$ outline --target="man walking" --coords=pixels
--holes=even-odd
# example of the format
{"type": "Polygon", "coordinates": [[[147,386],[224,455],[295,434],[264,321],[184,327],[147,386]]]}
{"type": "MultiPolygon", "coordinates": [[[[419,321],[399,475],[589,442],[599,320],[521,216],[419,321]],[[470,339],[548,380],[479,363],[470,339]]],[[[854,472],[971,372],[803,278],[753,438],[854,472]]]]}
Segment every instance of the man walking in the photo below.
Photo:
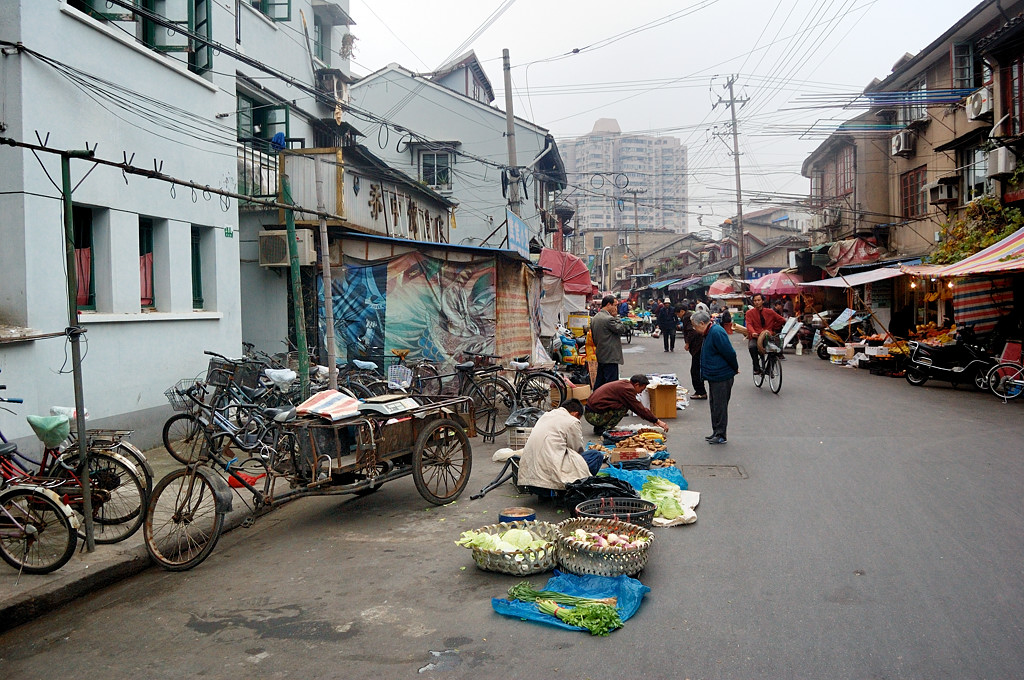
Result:
{"type": "Polygon", "coordinates": [[[764,296],[757,292],[752,298],[753,307],[746,312],[745,319],[745,325],[747,329],[748,348],[752,361],[754,375],[761,374],[761,360],[758,345],[758,338],[762,332],[767,331],[774,334],[779,332],[785,324],[785,319],[771,309],[764,308],[764,296]]]}
{"type": "Polygon", "coordinates": [[[684,302],[684,308],[681,313],[681,320],[684,344],[684,348],[688,351],[691,357],[690,368],[690,376],[694,391],[692,399],[703,400],[708,398],[704,381],[701,376],[700,362],[704,336],[696,331],[692,322],[693,312],[689,310],[689,305],[684,302]]]}
{"type": "Polygon", "coordinates": [[[619,365],[624,363],[620,337],[626,334],[626,329],[616,315],[617,309],[615,296],[606,295],[602,299],[600,311],[592,318],[591,329],[597,362],[597,372],[593,387],[595,391],[603,384],[619,379],[618,370],[619,365]]]}
{"type": "Polygon", "coordinates": [[[676,334],[677,318],[669,298],[665,298],[663,306],[658,309],[657,316],[657,322],[662,335],[665,352],[674,352],[674,347],[676,339],[676,334]]]}
{"type": "Polygon", "coordinates": [[[711,418],[713,431],[711,435],[705,438],[710,445],[727,444],[728,406],[735,375],[740,372],[736,353],[725,330],[719,325],[711,323],[709,315],[698,311],[692,318],[692,322],[696,331],[704,336],[700,362],[702,378],[708,381],[711,418]]]}

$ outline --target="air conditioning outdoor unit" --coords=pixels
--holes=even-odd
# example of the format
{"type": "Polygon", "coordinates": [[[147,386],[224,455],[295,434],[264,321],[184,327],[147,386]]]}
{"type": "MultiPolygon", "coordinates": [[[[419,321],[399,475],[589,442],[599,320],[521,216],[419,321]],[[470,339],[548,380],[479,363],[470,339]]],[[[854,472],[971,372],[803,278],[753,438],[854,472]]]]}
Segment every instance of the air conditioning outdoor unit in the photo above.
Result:
{"type": "MultiPolygon", "coordinates": [[[[290,265],[290,258],[287,239],[287,231],[281,230],[260,231],[258,235],[259,259],[260,266],[271,267],[286,267],[290,265]]],[[[316,263],[317,259],[312,231],[305,229],[299,229],[295,231],[298,250],[298,260],[300,266],[308,266],[316,263]]]]}
{"type": "Polygon", "coordinates": [[[989,178],[1005,176],[1013,174],[1016,168],[1016,156],[1008,147],[999,147],[989,152],[987,175],[989,178]]]}
{"type": "Polygon", "coordinates": [[[968,120],[973,121],[978,120],[991,114],[993,109],[992,94],[991,88],[983,87],[967,97],[966,102],[966,109],[968,120]]]}
{"type": "Polygon", "coordinates": [[[913,131],[905,130],[896,134],[891,140],[891,155],[907,157],[914,155],[914,143],[915,141],[913,131]]]}
{"type": "Polygon", "coordinates": [[[822,219],[823,226],[839,226],[841,223],[841,219],[842,215],[841,210],[837,207],[827,207],[823,210],[822,219]]]}
{"type": "Polygon", "coordinates": [[[627,239],[623,237],[618,237],[617,244],[617,245],[622,246],[627,245],[627,239]]]}
{"type": "Polygon", "coordinates": [[[954,203],[958,201],[959,190],[957,185],[936,182],[925,185],[921,191],[927,190],[930,205],[954,203]]]}
{"type": "Polygon", "coordinates": [[[615,281],[622,281],[629,280],[629,273],[623,269],[619,269],[621,270],[616,270],[615,275],[615,281]]]}

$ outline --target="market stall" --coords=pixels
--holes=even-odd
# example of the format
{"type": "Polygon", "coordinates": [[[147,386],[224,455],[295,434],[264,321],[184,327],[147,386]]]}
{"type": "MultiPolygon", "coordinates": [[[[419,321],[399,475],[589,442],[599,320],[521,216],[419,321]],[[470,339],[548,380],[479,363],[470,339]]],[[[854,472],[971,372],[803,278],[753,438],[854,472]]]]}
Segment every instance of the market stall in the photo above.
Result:
{"type": "Polygon", "coordinates": [[[548,249],[542,249],[538,265],[545,271],[542,278],[541,313],[540,335],[547,337],[554,336],[558,323],[567,324],[570,313],[579,312],[587,313],[586,298],[593,293],[593,285],[588,267],[581,259],[567,252],[548,249]]]}

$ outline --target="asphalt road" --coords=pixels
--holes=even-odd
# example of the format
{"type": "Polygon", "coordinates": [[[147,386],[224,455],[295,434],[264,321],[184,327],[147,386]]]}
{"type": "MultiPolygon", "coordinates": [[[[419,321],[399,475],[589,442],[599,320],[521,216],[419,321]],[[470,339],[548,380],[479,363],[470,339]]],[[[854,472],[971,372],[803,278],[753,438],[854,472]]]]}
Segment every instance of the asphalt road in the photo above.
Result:
{"type": "MultiPolygon", "coordinates": [[[[652,588],[637,616],[606,640],[500,617],[491,610],[489,598],[501,595],[516,578],[478,571],[467,551],[451,544],[460,531],[496,521],[499,508],[532,503],[542,519],[561,520],[553,509],[504,486],[482,499],[436,508],[419,499],[411,479],[399,480],[368,497],[303,499],[223,538],[211,558],[192,572],[173,574],[154,569],[0,636],[0,676],[28,680],[74,669],[78,677],[143,678],[413,678],[868,678],[1014,678],[1024,670],[1024,555],[1022,421],[1024,402],[1004,405],[992,396],[930,383],[924,387],[830,365],[810,355],[787,358],[781,395],[751,385],[749,361],[738,338],[742,371],[734,388],[727,446],[707,446],[701,437],[710,431],[706,402],[698,402],[671,423],[670,449],[701,498],[696,525],[660,530],[642,581],[652,588]]],[[[659,340],[635,338],[627,350],[624,376],[636,371],[688,373],[687,353],[663,354],[659,340]]],[[[470,492],[481,488],[498,470],[478,437],[470,492]]]]}

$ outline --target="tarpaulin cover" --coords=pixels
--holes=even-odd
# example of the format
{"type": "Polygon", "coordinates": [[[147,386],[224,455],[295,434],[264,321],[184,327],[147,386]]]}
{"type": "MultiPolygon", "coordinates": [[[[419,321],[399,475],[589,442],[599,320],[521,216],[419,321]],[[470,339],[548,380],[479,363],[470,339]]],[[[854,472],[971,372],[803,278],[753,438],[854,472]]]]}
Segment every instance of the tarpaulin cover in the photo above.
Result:
{"type": "Polygon", "coordinates": [[[958,326],[971,325],[976,333],[986,333],[992,331],[1001,317],[1013,310],[1013,293],[1012,280],[1007,277],[991,279],[975,279],[958,281],[954,289],[953,302],[954,318],[958,326]]]}
{"type": "Polygon", "coordinates": [[[593,287],[588,266],[579,258],[569,253],[546,248],[541,251],[539,262],[539,266],[545,269],[545,275],[554,277],[561,280],[563,284],[564,292],[571,295],[590,295],[593,287]]]}
{"type": "Polygon", "coordinates": [[[629,482],[637,491],[641,490],[643,485],[649,476],[655,476],[663,478],[678,485],[681,489],[686,490],[689,485],[678,468],[674,467],[645,470],[624,470],[615,466],[611,466],[602,469],[599,475],[606,475],[629,482]]]}
{"type": "MultiPolygon", "coordinates": [[[[580,576],[556,571],[541,590],[550,590],[574,596],[598,599],[613,597],[617,598],[617,609],[621,619],[624,623],[637,612],[645,594],[651,590],[638,580],[625,575],[610,577],[590,575],[580,576]]],[[[492,607],[499,614],[519,619],[529,620],[574,631],[586,629],[566,624],[555,616],[542,613],[534,602],[511,601],[501,598],[492,598],[492,607]]]]}
{"type": "Polygon", "coordinates": [[[957,263],[944,267],[937,271],[932,273],[932,276],[954,277],[959,276],[971,276],[1009,272],[1017,272],[1024,271],[1024,227],[1000,241],[957,263]]]}

